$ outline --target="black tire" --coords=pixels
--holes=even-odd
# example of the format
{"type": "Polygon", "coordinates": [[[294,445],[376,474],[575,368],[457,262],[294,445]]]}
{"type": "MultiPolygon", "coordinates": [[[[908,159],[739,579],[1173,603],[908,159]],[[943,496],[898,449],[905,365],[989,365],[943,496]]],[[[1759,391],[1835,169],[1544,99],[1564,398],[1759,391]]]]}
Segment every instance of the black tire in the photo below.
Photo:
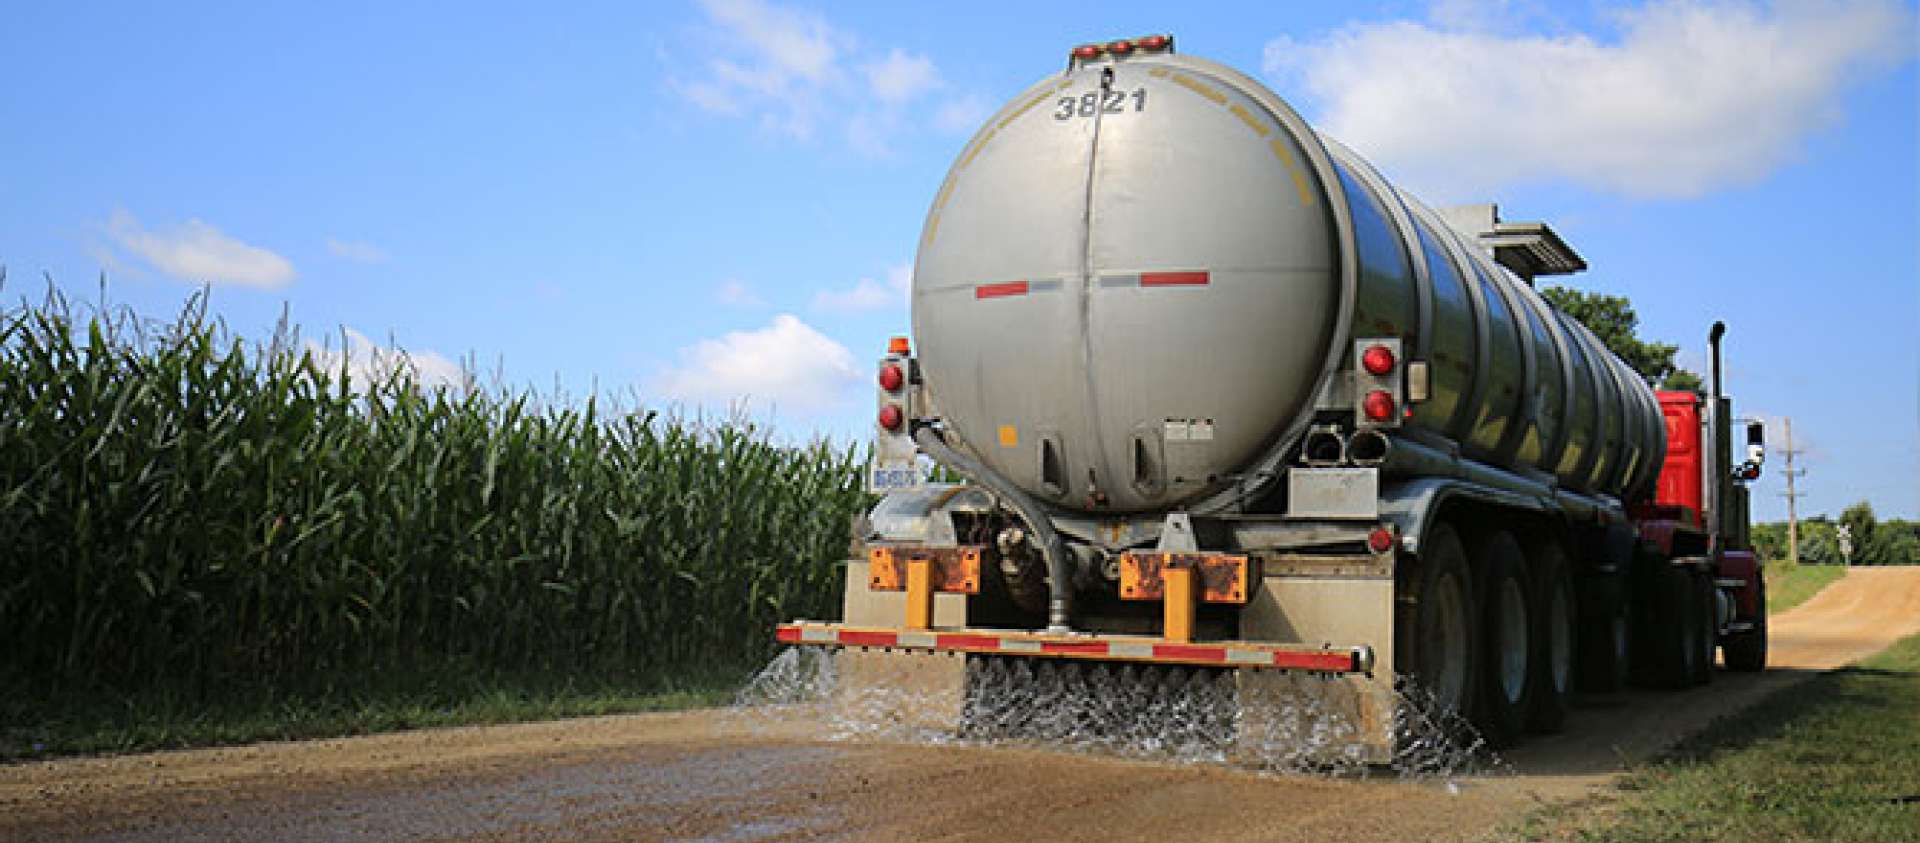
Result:
{"type": "Polygon", "coordinates": [[[1535,682],[1529,725],[1535,731],[1554,733],[1563,728],[1574,690],[1579,639],[1576,619],[1577,605],[1566,554],[1558,542],[1549,538],[1532,547],[1532,573],[1535,589],[1532,605],[1534,609],[1533,661],[1531,672],[1535,682]]]}
{"type": "Polygon", "coordinates": [[[1691,685],[1706,685],[1712,681],[1718,645],[1717,600],[1717,587],[1711,574],[1703,568],[1692,568],[1691,572],[1695,603],[1695,624],[1698,629],[1695,642],[1697,649],[1697,656],[1692,662],[1691,685]]]}
{"type": "Polygon", "coordinates": [[[1699,656],[1699,625],[1696,620],[1698,602],[1691,574],[1686,568],[1667,563],[1655,574],[1649,602],[1648,647],[1651,684],[1658,688],[1677,689],[1691,686],[1699,656]]]}
{"type": "Polygon", "coordinates": [[[1729,635],[1722,643],[1722,653],[1728,671],[1756,672],[1765,670],[1768,654],[1766,598],[1764,579],[1757,584],[1758,614],[1752,619],[1753,629],[1729,635]]]}
{"type": "Polygon", "coordinates": [[[1584,608],[1581,614],[1581,628],[1585,633],[1577,636],[1579,689],[1587,693],[1612,694],[1622,691],[1628,682],[1632,647],[1631,621],[1625,596],[1626,579],[1618,573],[1582,579],[1580,590],[1584,608]]]}
{"type": "Polygon", "coordinates": [[[1487,533],[1475,546],[1475,570],[1480,576],[1478,596],[1481,637],[1481,663],[1480,704],[1473,722],[1491,747],[1498,749],[1513,745],[1527,725],[1533,694],[1531,638],[1534,626],[1525,561],[1518,542],[1504,530],[1487,533]]]}
{"type": "Polygon", "coordinates": [[[1396,667],[1435,709],[1464,717],[1473,707],[1478,678],[1478,628],[1471,577],[1462,545],[1453,529],[1444,523],[1434,525],[1423,542],[1417,564],[1401,568],[1405,572],[1398,586],[1395,653],[1396,667]]]}

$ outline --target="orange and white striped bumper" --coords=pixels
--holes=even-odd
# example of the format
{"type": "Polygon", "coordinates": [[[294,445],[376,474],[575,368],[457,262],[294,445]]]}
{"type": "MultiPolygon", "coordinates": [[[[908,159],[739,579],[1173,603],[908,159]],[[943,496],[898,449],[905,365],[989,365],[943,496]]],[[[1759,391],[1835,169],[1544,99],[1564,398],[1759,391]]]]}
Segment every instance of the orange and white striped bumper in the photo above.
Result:
{"type": "Polygon", "coordinates": [[[1370,674],[1375,659],[1371,646],[1363,645],[1341,648],[1255,642],[1173,643],[1154,638],[1133,636],[1069,635],[1003,630],[958,629],[921,631],[850,627],[838,624],[800,622],[777,625],[776,638],[783,643],[814,646],[887,648],[920,651],[1089,659],[1239,668],[1296,670],[1334,674],[1370,674]]]}

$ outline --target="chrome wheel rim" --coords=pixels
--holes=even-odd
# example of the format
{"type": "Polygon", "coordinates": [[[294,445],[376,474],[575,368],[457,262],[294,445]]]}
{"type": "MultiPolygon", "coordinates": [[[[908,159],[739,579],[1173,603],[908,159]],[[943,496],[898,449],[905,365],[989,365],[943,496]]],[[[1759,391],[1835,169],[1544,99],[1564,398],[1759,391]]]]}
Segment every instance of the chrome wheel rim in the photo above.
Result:
{"type": "Polygon", "coordinates": [[[1429,659],[1429,685],[1435,706],[1442,710],[1460,711],[1466,695],[1468,671],[1468,619],[1463,584],[1453,574],[1439,578],[1435,596],[1435,633],[1425,644],[1435,656],[1429,659]]]}
{"type": "Polygon", "coordinates": [[[1524,596],[1516,579],[1510,577],[1501,582],[1498,620],[1501,632],[1501,649],[1499,663],[1501,688],[1508,702],[1518,702],[1525,690],[1528,649],[1524,596]]]}

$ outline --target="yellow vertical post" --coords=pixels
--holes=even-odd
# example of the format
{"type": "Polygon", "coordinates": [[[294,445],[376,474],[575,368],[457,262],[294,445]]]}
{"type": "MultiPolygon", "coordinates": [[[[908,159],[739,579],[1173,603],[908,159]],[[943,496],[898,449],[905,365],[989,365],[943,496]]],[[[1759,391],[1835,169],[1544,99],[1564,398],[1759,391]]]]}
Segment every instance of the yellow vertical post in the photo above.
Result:
{"type": "Polygon", "coordinates": [[[925,558],[914,558],[907,561],[906,594],[906,628],[913,630],[930,630],[933,613],[934,600],[933,583],[933,561],[925,558]]]}
{"type": "Polygon", "coordinates": [[[1167,641],[1175,643],[1188,643],[1192,641],[1196,613],[1195,570],[1189,567],[1168,568],[1162,570],[1164,585],[1163,607],[1164,613],[1163,636],[1167,641]]]}

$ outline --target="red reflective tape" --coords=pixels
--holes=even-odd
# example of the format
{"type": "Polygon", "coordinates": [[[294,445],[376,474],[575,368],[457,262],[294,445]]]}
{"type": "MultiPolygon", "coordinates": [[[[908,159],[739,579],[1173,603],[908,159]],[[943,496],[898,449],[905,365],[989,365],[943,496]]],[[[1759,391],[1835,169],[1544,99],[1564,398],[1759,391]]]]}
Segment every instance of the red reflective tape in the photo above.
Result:
{"type": "Polygon", "coordinates": [[[1029,285],[1026,280],[1012,282],[977,285],[975,291],[977,299],[1022,295],[1026,295],[1029,291],[1029,285]]]}
{"type": "Polygon", "coordinates": [[[890,647],[896,645],[898,636],[894,633],[888,632],[872,632],[848,630],[843,630],[838,633],[839,644],[850,646],[867,646],[890,647]]]}
{"type": "Polygon", "coordinates": [[[799,643],[802,639],[802,631],[796,627],[782,626],[776,628],[776,639],[781,642],[790,643],[799,643]]]}
{"type": "Polygon", "coordinates": [[[1298,652],[1278,651],[1273,654],[1273,663],[1275,667],[1294,669],[1341,672],[1352,671],[1355,666],[1352,654],[1347,652],[1328,651],[1324,652],[1298,652]]]}
{"type": "Polygon", "coordinates": [[[1226,658],[1226,651],[1224,647],[1199,646],[1168,644],[1157,644],[1153,648],[1155,658],[1177,659],[1212,662],[1224,662],[1226,658]]]}
{"type": "Polygon", "coordinates": [[[961,634],[942,634],[936,636],[936,649],[984,650],[998,650],[1000,645],[1000,638],[996,636],[961,634]]]}
{"type": "Polygon", "coordinates": [[[1040,644],[1042,653],[1105,655],[1109,654],[1109,646],[1107,642],[1068,642],[1042,641],[1040,644]]]}
{"type": "Polygon", "coordinates": [[[1142,273],[1140,277],[1140,284],[1144,287],[1167,286],[1199,286],[1208,285],[1210,280],[1208,272],[1202,271],[1195,272],[1172,272],[1142,273]]]}

